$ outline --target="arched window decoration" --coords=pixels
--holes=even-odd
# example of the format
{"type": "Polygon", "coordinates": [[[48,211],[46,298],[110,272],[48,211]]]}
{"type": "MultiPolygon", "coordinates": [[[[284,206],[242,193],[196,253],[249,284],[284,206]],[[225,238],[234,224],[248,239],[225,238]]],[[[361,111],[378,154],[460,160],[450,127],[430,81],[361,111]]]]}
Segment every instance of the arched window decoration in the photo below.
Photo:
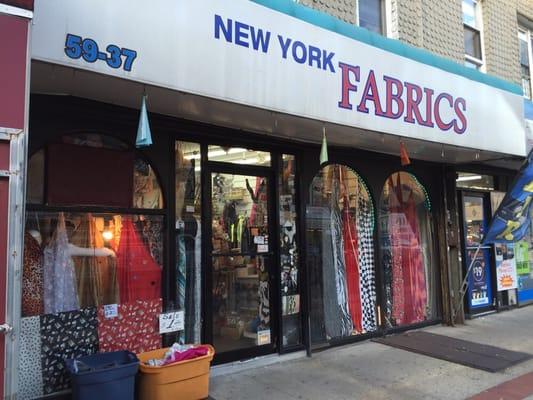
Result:
{"type": "Polygon", "coordinates": [[[311,291],[312,342],[317,342],[375,331],[377,329],[375,275],[373,249],[374,214],[372,201],[369,191],[361,177],[347,166],[339,165],[326,165],[313,179],[310,190],[310,204],[307,210],[307,246],[311,291]]]}
{"type": "Polygon", "coordinates": [[[385,281],[386,308],[385,312],[386,322],[389,327],[413,324],[437,318],[437,301],[436,262],[433,252],[433,236],[431,212],[431,204],[426,190],[413,174],[402,172],[397,172],[388,177],[383,190],[380,203],[380,249],[385,281]]]}
{"type": "Polygon", "coordinates": [[[60,143],[49,144],[32,155],[28,165],[28,179],[27,202],[31,204],[46,204],[52,206],[104,206],[128,208],[163,209],[163,198],[160,184],[153,169],[138,153],[116,138],[98,134],[76,134],[62,137],[60,143]]]}

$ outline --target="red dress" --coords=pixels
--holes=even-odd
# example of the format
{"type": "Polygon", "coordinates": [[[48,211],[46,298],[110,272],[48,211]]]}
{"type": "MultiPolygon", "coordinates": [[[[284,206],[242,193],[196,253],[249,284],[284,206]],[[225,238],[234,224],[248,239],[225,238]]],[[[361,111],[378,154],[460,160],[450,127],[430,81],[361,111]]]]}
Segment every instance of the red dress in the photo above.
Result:
{"type": "Polygon", "coordinates": [[[360,288],[360,281],[358,259],[358,239],[357,232],[354,220],[350,214],[348,197],[344,196],[342,215],[343,225],[344,256],[345,260],[348,295],[348,304],[349,310],[356,332],[361,334],[362,330],[362,312],[360,288]]]}
{"type": "Polygon", "coordinates": [[[154,261],[150,253],[143,242],[136,233],[134,225],[130,218],[124,218],[122,225],[121,237],[117,253],[117,264],[119,282],[120,298],[121,303],[130,302],[136,300],[145,300],[156,299],[161,296],[161,269],[158,264],[154,261]]]}

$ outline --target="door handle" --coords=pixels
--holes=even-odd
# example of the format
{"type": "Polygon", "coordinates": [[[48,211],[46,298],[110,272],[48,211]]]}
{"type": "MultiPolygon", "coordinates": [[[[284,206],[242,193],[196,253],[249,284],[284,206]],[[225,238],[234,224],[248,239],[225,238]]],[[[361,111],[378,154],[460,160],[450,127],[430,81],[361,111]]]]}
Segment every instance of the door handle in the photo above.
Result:
{"type": "Polygon", "coordinates": [[[0,324],[0,334],[4,334],[5,335],[10,333],[13,329],[14,328],[10,325],[6,323],[2,324],[0,324]]]}

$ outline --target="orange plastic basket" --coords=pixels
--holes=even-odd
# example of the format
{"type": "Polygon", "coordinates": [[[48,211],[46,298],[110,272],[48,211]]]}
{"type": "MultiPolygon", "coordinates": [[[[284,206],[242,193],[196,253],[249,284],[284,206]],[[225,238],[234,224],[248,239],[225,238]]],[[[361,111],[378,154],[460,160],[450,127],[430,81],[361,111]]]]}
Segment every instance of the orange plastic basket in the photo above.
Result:
{"type": "Polygon", "coordinates": [[[196,400],[208,398],[209,388],[209,376],[210,364],[215,353],[214,347],[206,345],[209,349],[208,354],[204,356],[163,366],[149,366],[144,363],[151,359],[162,359],[168,348],[154,350],[149,352],[142,353],[137,355],[140,361],[139,394],[139,400],[165,400],[169,399],[182,400],[196,400]]]}

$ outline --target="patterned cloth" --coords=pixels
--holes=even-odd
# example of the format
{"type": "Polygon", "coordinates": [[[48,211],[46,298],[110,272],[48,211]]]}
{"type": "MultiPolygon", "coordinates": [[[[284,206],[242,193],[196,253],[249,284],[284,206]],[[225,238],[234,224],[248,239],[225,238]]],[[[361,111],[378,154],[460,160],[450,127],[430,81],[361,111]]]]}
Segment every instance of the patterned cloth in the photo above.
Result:
{"type": "Polygon", "coordinates": [[[43,265],[44,285],[44,310],[46,314],[75,310],[79,308],[76,286],[76,277],[73,263],[68,246],[68,242],[64,214],[60,212],[56,230],[51,241],[44,250],[44,261],[43,265]]]}
{"type": "Polygon", "coordinates": [[[97,317],[95,308],[87,308],[81,310],[55,314],[47,314],[40,317],[40,333],[42,345],[40,350],[41,358],[43,386],[43,393],[48,394],[69,388],[70,380],[64,364],[65,359],[75,358],[96,353],[98,349],[97,317]]]}
{"type": "Polygon", "coordinates": [[[41,315],[44,311],[43,296],[43,255],[39,243],[26,231],[24,238],[23,272],[22,285],[22,316],[29,316],[41,315]]]}
{"type": "Polygon", "coordinates": [[[40,317],[35,316],[21,319],[21,329],[19,337],[20,343],[19,351],[18,388],[19,389],[17,399],[22,400],[38,398],[42,397],[43,393],[43,381],[41,359],[40,355],[41,353],[40,317]]]}
{"type": "Polygon", "coordinates": [[[360,195],[358,198],[357,221],[358,243],[358,260],[360,271],[360,279],[361,301],[363,313],[363,330],[367,332],[377,330],[376,309],[376,288],[375,277],[374,254],[372,204],[371,200],[360,195]]]}
{"type": "Polygon", "coordinates": [[[104,307],[98,307],[98,327],[99,347],[101,352],[108,352],[122,350],[128,350],[137,353],[153,350],[161,347],[161,336],[159,333],[158,317],[162,310],[162,300],[160,299],[142,300],[118,305],[118,316],[113,318],[105,318],[104,311],[104,307]]]}

